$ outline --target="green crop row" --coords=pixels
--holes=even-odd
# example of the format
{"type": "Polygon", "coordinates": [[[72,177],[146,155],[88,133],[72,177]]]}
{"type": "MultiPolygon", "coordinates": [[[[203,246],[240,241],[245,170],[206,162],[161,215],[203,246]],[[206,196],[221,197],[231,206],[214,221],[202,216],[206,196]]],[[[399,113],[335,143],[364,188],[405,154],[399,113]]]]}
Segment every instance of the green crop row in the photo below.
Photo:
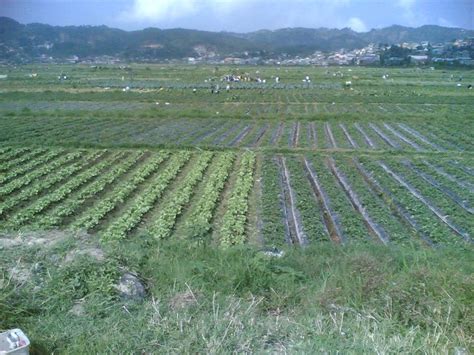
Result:
{"type": "Polygon", "coordinates": [[[109,185],[134,166],[134,164],[145,154],[142,152],[134,152],[127,158],[118,164],[113,166],[110,171],[100,176],[92,183],[57,206],[50,212],[40,217],[35,224],[36,225],[42,228],[49,228],[60,225],[62,221],[65,217],[70,216],[87,200],[94,197],[105,189],[109,185]]]}
{"type": "MultiPolygon", "coordinates": [[[[107,152],[105,151],[96,151],[96,152],[84,154],[80,161],[62,168],[56,171],[53,165],[50,170],[47,166],[48,173],[44,179],[39,180],[34,183],[29,185],[20,192],[8,198],[0,203],[0,216],[5,217],[5,213],[22,202],[39,195],[56,184],[66,179],[101,157],[107,152]]],[[[65,158],[75,159],[84,153],[79,152],[75,152],[67,155],[65,158]]]]}
{"type": "Polygon", "coordinates": [[[0,171],[8,171],[13,168],[22,164],[29,161],[31,159],[47,151],[47,150],[43,148],[39,148],[30,151],[23,154],[19,157],[18,158],[6,161],[0,164],[0,171]]]}
{"type": "Polygon", "coordinates": [[[176,219],[180,215],[183,208],[190,200],[196,186],[202,179],[204,172],[208,166],[211,159],[212,159],[213,153],[209,152],[200,153],[199,159],[177,188],[173,195],[169,197],[161,209],[159,215],[154,219],[152,224],[148,230],[151,235],[157,239],[163,239],[169,237],[175,224],[176,219]]]}
{"type": "Polygon", "coordinates": [[[252,152],[247,152],[242,155],[241,163],[234,189],[228,203],[227,209],[224,215],[219,233],[220,243],[222,246],[227,247],[231,245],[242,244],[246,241],[246,236],[245,229],[247,220],[248,198],[253,185],[253,173],[255,161],[255,154],[252,152]]]}
{"type": "Polygon", "coordinates": [[[181,152],[174,155],[165,170],[149,183],[147,187],[138,197],[130,208],[126,211],[106,229],[102,235],[102,240],[109,241],[122,239],[126,237],[128,232],[135,228],[142,218],[154,205],[156,201],[160,198],[167,187],[176,176],[185,164],[191,157],[191,153],[187,152],[181,152]]]}
{"type": "Polygon", "coordinates": [[[125,181],[113,190],[111,194],[98,201],[82,215],[71,225],[72,229],[84,229],[89,230],[97,226],[102,219],[110,212],[116,208],[120,204],[124,203],[127,198],[135,191],[137,190],[138,186],[147,180],[169,156],[169,152],[161,152],[161,153],[153,157],[140,168],[137,171],[129,181],[125,181]]]}
{"type": "Polygon", "coordinates": [[[225,152],[220,155],[215,165],[211,167],[213,169],[198,201],[191,214],[185,224],[186,232],[187,236],[193,239],[203,238],[207,234],[211,228],[211,222],[216,205],[230,173],[230,169],[233,164],[235,154],[230,152],[225,152]]]}
{"type": "Polygon", "coordinates": [[[9,229],[15,229],[20,227],[39,213],[48,208],[51,204],[59,202],[69,195],[74,191],[94,178],[101,174],[103,170],[109,167],[119,159],[123,157],[124,153],[122,152],[117,152],[107,159],[94,165],[78,175],[77,175],[61,186],[59,188],[36,200],[30,205],[12,216],[5,225],[9,229]]]}
{"type": "MultiPolygon", "coordinates": [[[[27,174],[23,176],[11,181],[0,188],[0,196],[5,196],[10,194],[21,188],[25,188],[27,186],[35,180],[43,176],[46,176],[50,174],[56,169],[67,163],[76,159],[82,155],[78,152],[74,152],[65,155],[56,160],[45,165],[38,169],[34,170],[27,174]]],[[[57,155],[56,152],[51,152],[53,157],[57,155]]]]}
{"type": "Polygon", "coordinates": [[[2,163],[10,161],[14,159],[20,155],[22,155],[31,150],[31,148],[27,147],[16,148],[12,149],[11,147],[6,147],[1,149],[4,151],[0,157],[0,163],[2,163]]]}
{"type": "Polygon", "coordinates": [[[281,210],[282,204],[280,196],[281,194],[279,180],[279,173],[276,163],[271,158],[271,156],[265,156],[262,168],[262,174],[261,178],[262,188],[262,231],[264,243],[269,246],[281,246],[285,244],[285,232],[281,210]]]}
{"type": "MultiPolygon", "coordinates": [[[[0,176],[0,184],[3,184],[24,174],[38,167],[39,165],[48,163],[60,155],[64,153],[64,149],[55,149],[49,151],[44,155],[36,158],[29,162],[21,165],[16,168],[10,169],[8,173],[4,175],[0,176]]],[[[0,190],[4,189],[2,187],[0,190]]]]}

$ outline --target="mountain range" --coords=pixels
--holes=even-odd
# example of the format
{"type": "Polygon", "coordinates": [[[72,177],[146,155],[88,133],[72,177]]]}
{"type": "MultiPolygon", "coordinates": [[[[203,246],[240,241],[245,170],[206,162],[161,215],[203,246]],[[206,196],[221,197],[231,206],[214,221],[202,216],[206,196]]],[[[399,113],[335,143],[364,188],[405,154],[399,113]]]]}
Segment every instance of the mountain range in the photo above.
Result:
{"type": "Polygon", "coordinates": [[[348,28],[339,29],[317,28],[289,28],[274,30],[263,30],[247,33],[213,32],[185,29],[168,29],[148,28],[136,31],[126,31],[105,26],[54,26],[36,23],[22,24],[8,17],[0,17],[0,59],[11,60],[18,58],[37,58],[42,55],[57,58],[63,58],[74,55],[81,57],[109,55],[125,59],[170,59],[201,56],[208,57],[217,56],[247,56],[274,57],[285,54],[292,56],[305,56],[316,51],[331,51],[343,48],[350,50],[363,47],[370,43],[387,44],[427,41],[431,43],[440,43],[474,36],[474,30],[427,25],[416,28],[395,25],[362,33],[356,32],[348,28]]]}

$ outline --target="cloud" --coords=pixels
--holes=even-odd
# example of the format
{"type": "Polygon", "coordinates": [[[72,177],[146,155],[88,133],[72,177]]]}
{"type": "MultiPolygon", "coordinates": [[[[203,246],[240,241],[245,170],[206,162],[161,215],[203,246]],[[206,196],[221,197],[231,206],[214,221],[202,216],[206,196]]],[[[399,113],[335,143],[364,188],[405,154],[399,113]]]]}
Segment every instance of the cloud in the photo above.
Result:
{"type": "MultiPolygon", "coordinates": [[[[131,22],[136,21],[171,21],[187,17],[193,15],[208,13],[221,14],[229,14],[238,7],[242,7],[247,4],[251,4],[254,2],[263,2],[266,0],[176,0],[133,0],[133,5],[119,16],[120,20],[131,22]]],[[[346,0],[336,0],[339,1],[348,1],[346,0]]]]}
{"type": "Polygon", "coordinates": [[[353,18],[350,18],[346,26],[357,32],[367,32],[367,27],[363,21],[360,18],[356,17],[351,17],[353,18]]]}
{"type": "Polygon", "coordinates": [[[415,0],[398,0],[398,6],[407,9],[411,9],[415,3],[417,1],[415,0]]]}
{"type": "Polygon", "coordinates": [[[415,26],[417,23],[417,19],[414,12],[414,8],[416,1],[417,0],[398,0],[397,2],[397,6],[403,9],[403,11],[402,15],[405,20],[408,24],[408,25],[415,26]]]}
{"type": "Polygon", "coordinates": [[[197,12],[198,9],[196,0],[182,0],[178,1],[172,0],[135,0],[131,8],[124,12],[119,16],[122,21],[152,21],[173,20],[190,15],[197,12]]]}
{"type": "MultiPolygon", "coordinates": [[[[244,11],[247,9],[265,8],[269,6],[274,8],[282,5],[278,1],[270,0],[133,0],[133,4],[127,10],[122,12],[119,16],[119,21],[132,22],[145,21],[150,22],[171,21],[184,18],[195,15],[205,15],[210,13],[223,16],[228,15],[239,10],[244,11]]],[[[299,5],[318,5],[321,11],[334,11],[335,9],[349,5],[354,0],[293,0],[294,4],[293,9],[297,10],[299,5]]],[[[292,9],[291,6],[285,5],[283,7],[292,9]]]]}

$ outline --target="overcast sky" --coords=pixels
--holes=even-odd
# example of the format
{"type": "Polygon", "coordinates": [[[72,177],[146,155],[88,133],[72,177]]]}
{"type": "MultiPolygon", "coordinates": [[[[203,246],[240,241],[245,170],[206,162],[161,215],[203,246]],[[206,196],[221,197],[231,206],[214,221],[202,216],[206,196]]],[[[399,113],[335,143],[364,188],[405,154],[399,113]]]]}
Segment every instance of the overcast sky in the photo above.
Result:
{"type": "Polygon", "coordinates": [[[313,28],[322,27],[337,28],[350,27],[358,32],[398,24],[415,27],[428,24],[474,29],[474,0],[0,0],[0,16],[11,17],[22,23],[36,22],[57,25],[104,25],[130,30],[142,29],[146,27],[171,28],[177,27],[203,30],[245,32],[263,29],[273,29],[289,27],[306,27],[313,28]]]}

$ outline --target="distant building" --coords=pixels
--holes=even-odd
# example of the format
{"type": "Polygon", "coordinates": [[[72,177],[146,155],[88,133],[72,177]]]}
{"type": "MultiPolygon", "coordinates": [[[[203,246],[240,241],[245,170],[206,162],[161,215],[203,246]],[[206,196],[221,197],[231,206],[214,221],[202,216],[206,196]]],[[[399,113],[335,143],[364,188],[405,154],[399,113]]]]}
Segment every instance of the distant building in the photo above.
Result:
{"type": "Polygon", "coordinates": [[[409,57],[412,64],[425,64],[429,61],[429,57],[426,55],[410,55],[409,57]]]}
{"type": "Polygon", "coordinates": [[[243,59],[242,58],[232,57],[228,57],[224,58],[224,63],[227,64],[235,64],[239,65],[244,63],[243,59]]]}

